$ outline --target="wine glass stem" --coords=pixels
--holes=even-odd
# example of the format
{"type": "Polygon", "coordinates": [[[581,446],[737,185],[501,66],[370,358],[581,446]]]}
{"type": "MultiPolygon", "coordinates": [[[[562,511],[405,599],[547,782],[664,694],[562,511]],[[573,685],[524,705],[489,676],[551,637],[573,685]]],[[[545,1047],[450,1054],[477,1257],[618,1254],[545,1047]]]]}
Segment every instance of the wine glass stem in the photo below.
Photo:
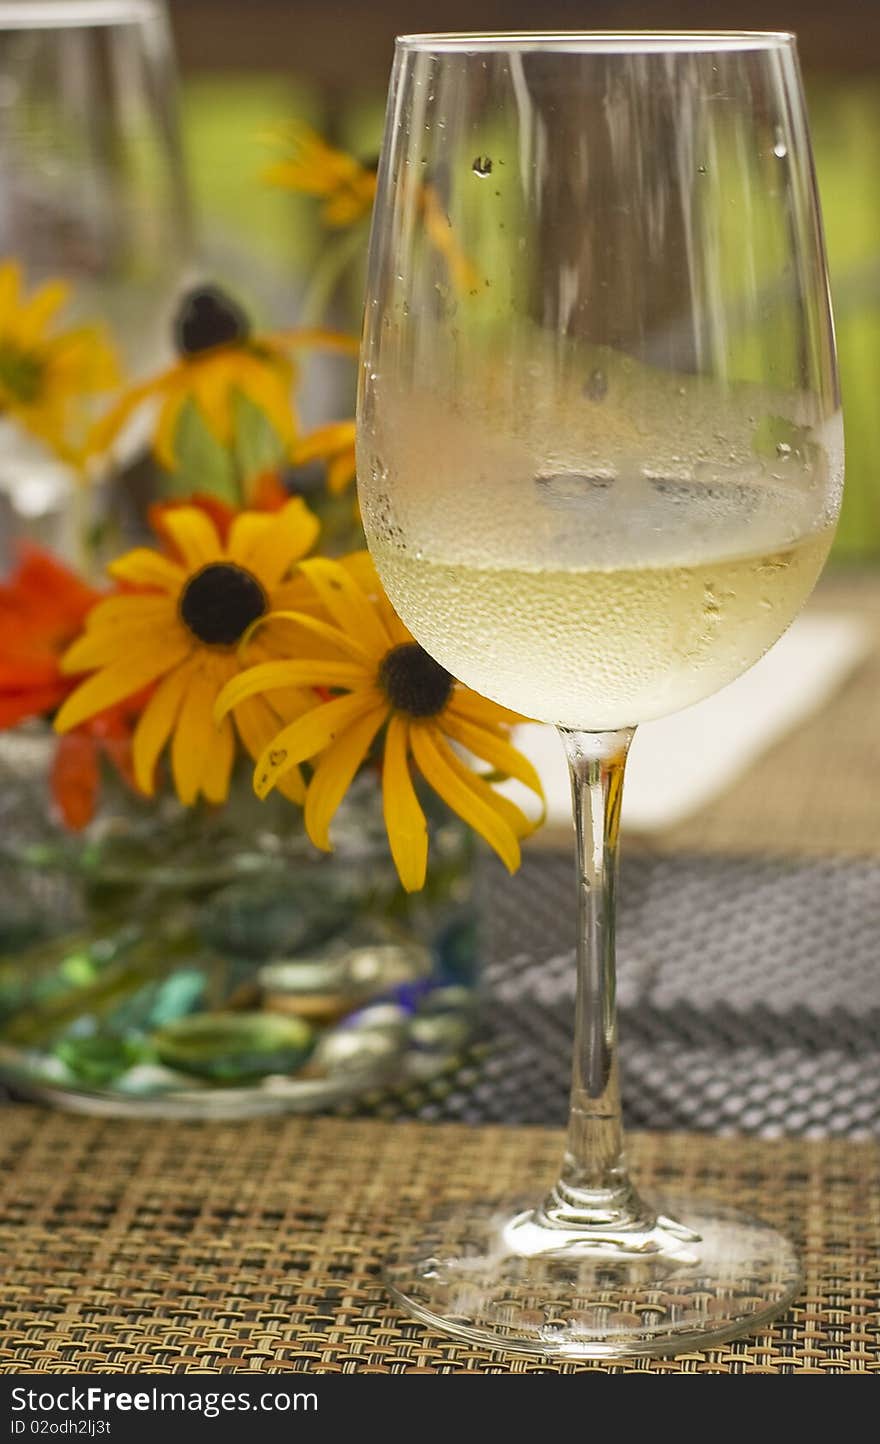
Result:
{"type": "Polygon", "coordinates": [[[647,1215],[628,1178],[625,1165],[617,1061],[615,986],[615,901],[620,813],[625,764],[634,729],[597,733],[559,728],[570,768],[577,849],[578,905],[577,974],[574,1053],[568,1138],[561,1175],[544,1209],[554,1222],[604,1225],[644,1223],[647,1215]]]}

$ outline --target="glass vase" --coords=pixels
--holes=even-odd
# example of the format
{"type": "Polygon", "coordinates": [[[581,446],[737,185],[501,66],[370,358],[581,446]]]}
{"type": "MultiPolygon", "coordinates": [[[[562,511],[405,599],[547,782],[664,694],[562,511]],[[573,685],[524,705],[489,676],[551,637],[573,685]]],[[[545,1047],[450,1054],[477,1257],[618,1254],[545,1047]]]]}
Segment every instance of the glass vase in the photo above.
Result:
{"type": "Polygon", "coordinates": [[[0,924],[0,1079],[17,1092],[84,1112],[218,1118],[327,1107],[448,1066],[472,1031],[478,963],[470,832],[450,813],[431,815],[431,862],[424,892],[407,896],[398,884],[385,839],[378,777],[368,771],[357,779],[336,820],[333,854],[317,853],[305,834],[300,809],[276,794],[261,804],[250,790],[251,766],[241,765],[224,806],[184,809],[170,793],[150,800],[132,792],[110,765],[103,765],[99,806],[85,829],[72,831],[60,820],[50,790],[57,738],[44,723],[30,723],[0,735],[0,888],[7,901],[0,924]]]}

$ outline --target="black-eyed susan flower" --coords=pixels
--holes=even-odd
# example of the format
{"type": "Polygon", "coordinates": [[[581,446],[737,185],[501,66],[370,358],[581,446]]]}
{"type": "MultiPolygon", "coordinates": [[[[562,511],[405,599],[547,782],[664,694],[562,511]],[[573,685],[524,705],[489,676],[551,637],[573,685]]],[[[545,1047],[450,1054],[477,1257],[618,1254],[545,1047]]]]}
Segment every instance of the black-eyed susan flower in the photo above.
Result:
{"type": "Polygon", "coordinates": [[[58,315],[69,299],[69,287],[61,280],[49,280],[27,296],[23,294],[21,268],[14,259],[0,262],[0,414],[6,413],[72,465],[81,465],[87,454],[87,439],[91,421],[90,406],[95,398],[120,384],[117,358],[107,333],[98,325],[85,325],[64,329],[58,325],[58,315]]]}
{"type": "Polygon", "coordinates": [[[357,355],[358,338],[316,327],[256,333],[242,307],[217,286],[206,285],[187,292],[179,305],[173,329],[178,360],[161,373],[129,388],[95,430],[95,447],[105,450],[144,403],[158,399],[160,406],[153,437],[154,451],[161,464],[172,471],[177,464],[176,441],[180,418],[187,401],[193,404],[217,442],[229,447],[235,433],[237,397],[247,398],[267,417],[289,454],[296,445],[297,426],[292,394],[295,377],[294,352],[311,347],[357,355]]]}
{"type": "Polygon", "coordinates": [[[302,437],[297,443],[292,456],[294,465],[302,465],[315,460],[325,461],[327,485],[331,493],[338,495],[345,491],[356,476],[355,448],[356,422],[352,419],[327,424],[302,437]]]}
{"type": "Polygon", "coordinates": [[[284,158],[268,167],[263,178],[270,184],[305,194],[322,200],[321,218],[328,227],[343,228],[352,225],[370,214],[376,191],[376,163],[360,161],[352,155],[330,145],[316,132],[304,124],[295,122],[278,132],[277,138],[287,152],[284,158]]]}
{"type": "MultiPolygon", "coordinates": [[[[370,213],[376,195],[378,158],[362,162],[349,153],[330,146],[320,135],[305,125],[295,123],[278,134],[288,151],[287,157],[269,167],[263,175],[269,183],[324,200],[320,216],[327,227],[340,228],[353,225],[370,213]]],[[[446,263],[453,288],[460,293],[472,293],[479,285],[477,269],[462,250],[436,187],[428,181],[418,183],[414,202],[421,214],[427,237],[446,263]]]]}
{"type": "Polygon", "coordinates": [[[304,639],[296,659],[261,663],[229,681],[218,699],[216,715],[221,720],[245,702],[281,686],[321,688],[325,698],[280,729],[258,758],[253,785],[262,798],[304,761],[313,768],[305,799],[305,825],[312,842],[321,849],[330,850],[329,827],[342,799],[380,735],[384,816],[392,855],[405,890],[418,890],[425,881],[428,844],[427,822],[413,783],[411,764],[449,806],[486,839],[512,872],[520,862],[520,840],[535,826],[518,806],[495,790],[488,778],[469,765],[454,744],[504,777],[514,777],[540,797],[543,790],[533,766],[508,742],[508,729],[516,715],[463,687],[417,643],[391,608],[365,553],[342,562],[316,557],[300,565],[326,616],[288,614],[312,640],[312,657],[308,657],[304,639]]]}
{"type": "MultiPolygon", "coordinates": [[[[62,670],[68,674],[91,673],[64,702],[55,719],[56,729],[64,734],[91,716],[151,686],[152,690],[134,729],[132,752],[135,778],[143,793],[154,794],[156,762],[170,740],[172,776],[180,802],[190,806],[201,795],[214,804],[226,799],[235,751],[235,731],[253,758],[261,757],[285,720],[301,713],[311,697],[284,685],[241,701],[218,728],[213,721],[214,704],[223,687],[242,667],[271,658],[284,640],[287,624],[271,615],[302,603],[303,580],[289,580],[292,568],[311,548],[319,531],[317,520],[300,499],[292,499],[275,512],[242,511],[233,517],[225,539],[207,511],[191,504],[163,508],[160,530],[170,549],[137,548],[110,564],[111,576],[130,589],[100,602],[88,613],[84,632],[63,655],[62,670]],[[246,638],[257,619],[266,620],[251,644],[246,638]]],[[[286,769],[283,792],[300,802],[305,794],[298,768],[286,769]]]]}

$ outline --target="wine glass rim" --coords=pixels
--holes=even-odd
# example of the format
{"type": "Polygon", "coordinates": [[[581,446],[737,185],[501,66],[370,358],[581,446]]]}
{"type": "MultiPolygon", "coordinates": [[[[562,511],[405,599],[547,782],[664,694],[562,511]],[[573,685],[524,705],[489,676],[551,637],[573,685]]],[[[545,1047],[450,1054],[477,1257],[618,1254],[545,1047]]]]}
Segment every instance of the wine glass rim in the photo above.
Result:
{"type": "Polygon", "coordinates": [[[593,30],[595,31],[448,32],[404,34],[397,37],[396,43],[401,49],[421,51],[537,51],[585,53],[695,52],[767,50],[788,49],[797,42],[794,32],[715,30],[627,31],[593,30]]]}
{"type": "Polygon", "coordinates": [[[0,0],[0,31],[35,29],[65,29],[139,24],[156,18],[158,11],[156,0],[0,0]]]}

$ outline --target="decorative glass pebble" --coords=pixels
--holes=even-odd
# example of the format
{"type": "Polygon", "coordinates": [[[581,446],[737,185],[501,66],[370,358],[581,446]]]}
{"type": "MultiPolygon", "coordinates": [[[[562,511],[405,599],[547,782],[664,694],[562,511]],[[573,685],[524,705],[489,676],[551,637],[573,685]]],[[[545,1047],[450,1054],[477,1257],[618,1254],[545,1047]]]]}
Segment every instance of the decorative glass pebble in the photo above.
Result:
{"type": "Polygon", "coordinates": [[[432,958],[428,950],[416,943],[366,942],[351,945],[339,940],[318,952],[267,964],[258,972],[258,982],[263,991],[263,1006],[271,1010],[323,1021],[337,1018],[371,998],[429,975],[432,958]]]}
{"type": "Polygon", "coordinates": [[[292,1073],[306,1061],[314,1045],[315,1033],[302,1019],[267,1013],[203,1013],[180,1019],[153,1034],[153,1043],[160,1061],[170,1068],[224,1083],[233,1083],[277,1073],[292,1073]]]}

